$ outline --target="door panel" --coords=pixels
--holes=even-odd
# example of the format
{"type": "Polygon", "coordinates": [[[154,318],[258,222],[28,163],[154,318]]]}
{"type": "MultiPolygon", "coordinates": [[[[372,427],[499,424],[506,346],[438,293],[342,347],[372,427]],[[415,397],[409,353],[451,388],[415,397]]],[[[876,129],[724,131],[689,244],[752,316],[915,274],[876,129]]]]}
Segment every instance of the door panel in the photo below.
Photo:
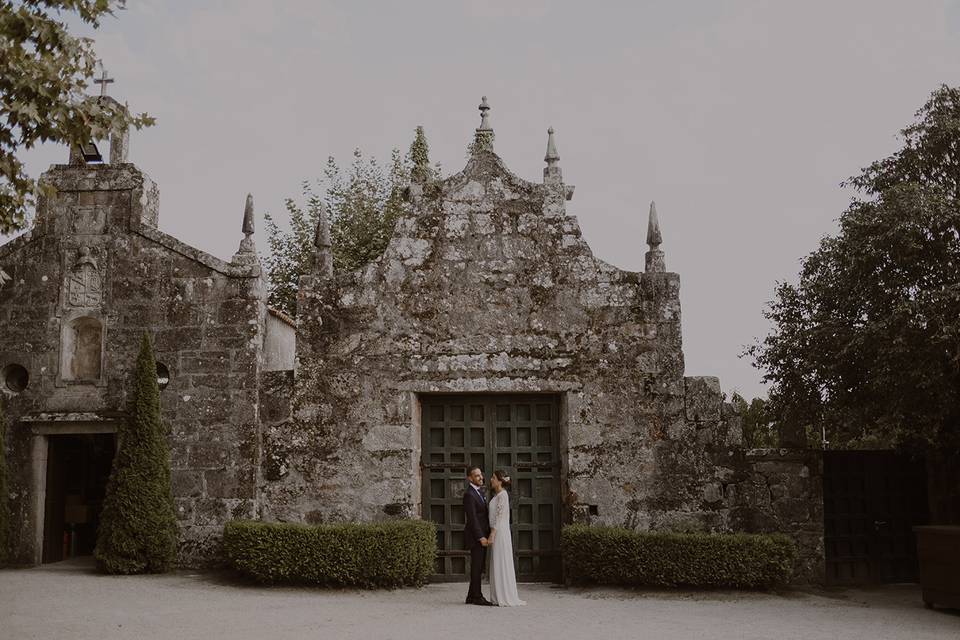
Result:
{"type": "Polygon", "coordinates": [[[469,570],[468,552],[464,548],[462,496],[466,486],[466,468],[475,465],[482,468],[486,481],[497,468],[511,475],[511,526],[518,580],[550,580],[559,578],[560,485],[559,432],[559,402],[556,396],[480,395],[474,396],[426,396],[421,398],[422,432],[423,516],[438,524],[438,553],[435,580],[467,580],[469,570]]]}
{"type": "Polygon", "coordinates": [[[824,453],[824,506],[826,573],[828,584],[846,584],[911,582],[916,580],[917,572],[916,546],[912,526],[927,523],[926,475],[924,462],[890,451],[829,451],[824,453]]]}

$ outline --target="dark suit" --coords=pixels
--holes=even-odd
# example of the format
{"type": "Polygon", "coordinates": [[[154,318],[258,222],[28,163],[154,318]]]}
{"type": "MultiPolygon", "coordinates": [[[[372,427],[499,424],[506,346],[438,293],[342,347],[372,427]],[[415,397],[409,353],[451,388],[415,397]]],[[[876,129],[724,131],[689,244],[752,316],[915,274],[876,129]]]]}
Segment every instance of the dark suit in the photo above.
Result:
{"type": "Polygon", "coordinates": [[[490,529],[488,509],[485,497],[481,497],[477,490],[468,482],[463,498],[465,521],[464,537],[466,546],[471,555],[470,585],[467,597],[468,601],[483,597],[481,589],[481,577],[486,558],[486,548],[480,543],[480,539],[488,537],[490,529]]]}

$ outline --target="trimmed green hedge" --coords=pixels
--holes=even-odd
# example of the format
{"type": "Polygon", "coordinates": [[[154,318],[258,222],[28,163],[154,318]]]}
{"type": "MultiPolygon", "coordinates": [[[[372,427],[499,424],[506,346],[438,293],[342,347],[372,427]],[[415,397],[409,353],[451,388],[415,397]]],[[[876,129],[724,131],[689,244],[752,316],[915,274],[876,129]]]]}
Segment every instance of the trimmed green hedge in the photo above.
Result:
{"type": "Polygon", "coordinates": [[[223,544],[226,556],[230,564],[239,571],[265,583],[286,583],[373,588],[424,584],[433,571],[436,552],[435,526],[430,522],[418,520],[401,520],[378,523],[350,523],[313,526],[293,523],[269,523],[250,521],[232,521],[225,524],[223,544]]]}
{"type": "Polygon", "coordinates": [[[792,574],[798,556],[794,542],[784,535],[635,532],[620,528],[574,525],[563,528],[561,546],[565,571],[571,582],[648,586],[668,586],[762,588],[785,584],[792,574]]]}

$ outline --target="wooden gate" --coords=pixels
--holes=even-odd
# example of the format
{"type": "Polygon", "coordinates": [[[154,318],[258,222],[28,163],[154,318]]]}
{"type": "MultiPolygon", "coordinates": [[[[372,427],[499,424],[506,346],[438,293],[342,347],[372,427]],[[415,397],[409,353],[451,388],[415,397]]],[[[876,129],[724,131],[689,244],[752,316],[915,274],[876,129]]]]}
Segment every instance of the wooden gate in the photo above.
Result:
{"type": "Polygon", "coordinates": [[[913,582],[917,576],[916,544],[911,526],[927,523],[926,471],[924,463],[891,451],[826,451],[824,455],[824,506],[826,577],[829,584],[847,584],[913,582]]]}
{"type": "Polygon", "coordinates": [[[557,396],[474,395],[470,396],[425,396],[421,398],[423,517],[437,524],[438,555],[435,580],[467,580],[469,576],[469,555],[464,546],[464,518],[462,502],[468,466],[480,466],[487,482],[495,469],[502,469],[511,475],[511,526],[518,580],[556,580],[560,578],[559,536],[560,530],[560,463],[558,443],[559,403],[557,396]]]}

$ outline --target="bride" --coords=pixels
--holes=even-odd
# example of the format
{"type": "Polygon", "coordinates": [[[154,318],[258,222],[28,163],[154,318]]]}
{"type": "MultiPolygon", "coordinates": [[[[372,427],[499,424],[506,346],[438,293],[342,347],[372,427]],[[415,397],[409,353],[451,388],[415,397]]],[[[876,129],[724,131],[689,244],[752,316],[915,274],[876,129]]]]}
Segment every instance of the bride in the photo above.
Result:
{"type": "Polygon", "coordinates": [[[495,493],[489,504],[490,534],[488,538],[489,553],[489,576],[491,601],[500,606],[522,606],[527,604],[518,597],[509,516],[510,512],[509,499],[506,489],[510,486],[510,477],[498,469],[491,478],[490,483],[495,493]]]}

